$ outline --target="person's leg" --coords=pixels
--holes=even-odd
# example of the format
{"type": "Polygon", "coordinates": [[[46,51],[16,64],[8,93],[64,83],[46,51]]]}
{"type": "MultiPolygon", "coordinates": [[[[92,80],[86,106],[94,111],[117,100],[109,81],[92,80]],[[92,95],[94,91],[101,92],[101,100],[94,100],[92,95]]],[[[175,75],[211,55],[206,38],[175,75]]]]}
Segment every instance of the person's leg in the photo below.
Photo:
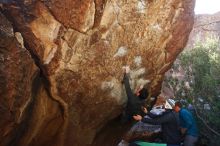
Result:
{"type": "Polygon", "coordinates": [[[184,146],[195,146],[196,141],[197,143],[198,137],[190,136],[191,135],[186,135],[184,139],[184,146]]]}

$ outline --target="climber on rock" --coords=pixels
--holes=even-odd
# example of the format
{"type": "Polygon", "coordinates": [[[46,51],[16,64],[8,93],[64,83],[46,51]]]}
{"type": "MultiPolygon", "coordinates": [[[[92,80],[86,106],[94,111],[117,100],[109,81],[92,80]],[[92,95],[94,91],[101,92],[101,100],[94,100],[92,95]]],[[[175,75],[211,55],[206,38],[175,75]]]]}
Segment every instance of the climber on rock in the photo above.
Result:
{"type": "Polygon", "coordinates": [[[126,109],[124,115],[122,117],[122,122],[132,121],[131,120],[133,119],[132,116],[137,114],[144,115],[144,113],[142,109],[143,104],[144,105],[149,94],[147,89],[142,85],[139,86],[135,93],[132,92],[129,81],[129,74],[130,70],[129,66],[127,66],[123,68],[124,70],[124,76],[123,81],[125,88],[128,100],[127,103],[126,109]]]}

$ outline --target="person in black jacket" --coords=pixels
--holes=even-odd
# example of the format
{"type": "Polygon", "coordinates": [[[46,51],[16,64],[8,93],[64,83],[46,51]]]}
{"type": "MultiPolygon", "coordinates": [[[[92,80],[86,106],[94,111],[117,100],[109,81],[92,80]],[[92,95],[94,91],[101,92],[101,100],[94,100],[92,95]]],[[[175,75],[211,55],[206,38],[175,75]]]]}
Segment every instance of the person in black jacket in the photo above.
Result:
{"type": "MultiPolygon", "coordinates": [[[[134,119],[138,121],[141,121],[145,123],[156,124],[161,124],[162,128],[162,132],[163,142],[167,143],[167,146],[180,146],[181,140],[181,134],[179,126],[179,114],[174,111],[170,109],[166,109],[166,113],[165,111],[162,116],[157,117],[153,119],[143,118],[139,115],[133,116],[134,119]]],[[[166,102],[166,104],[170,104],[168,103],[166,102]]]]}
{"type": "Polygon", "coordinates": [[[145,103],[145,100],[148,96],[148,90],[142,86],[137,89],[136,93],[133,93],[130,86],[129,79],[129,73],[130,69],[127,65],[127,67],[125,67],[125,71],[123,81],[125,88],[128,100],[127,99],[127,104],[126,108],[125,113],[123,116],[123,117],[122,121],[125,122],[133,120],[132,116],[138,114],[140,115],[144,115],[144,113],[142,107],[145,103]]]}

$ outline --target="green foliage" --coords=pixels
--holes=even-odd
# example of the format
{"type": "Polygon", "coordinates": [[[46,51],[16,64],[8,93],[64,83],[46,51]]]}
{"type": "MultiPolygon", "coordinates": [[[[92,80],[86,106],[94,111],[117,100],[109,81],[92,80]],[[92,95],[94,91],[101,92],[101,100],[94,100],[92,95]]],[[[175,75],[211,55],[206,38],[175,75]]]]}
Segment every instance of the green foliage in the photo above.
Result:
{"type": "Polygon", "coordinates": [[[220,76],[219,78],[220,70],[220,52],[218,46],[219,42],[216,40],[210,40],[204,44],[197,44],[195,48],[188,50],[180,55],[181,66],[186,70],[187,74],[193,78],[194,79],[194,83],[193,87],[195,91],[195,92],[199,92],[200,94],[208,96],[209,95],[215,95],[217,85],[219,85],[220,81],[220,76]]]}
{"type": "MultiPolygon", "coordinates": [[[[186,103],[194,103],[200,116],[202,117],[211,128],[220,133],[220,116],[219,118],[220,112],[220,54],[219,43],[218,39],[207,39],[206,43],[197,43],[195,47],[187,50],[182,53],[179,57],[179,63],[175,64],[175,68],[172,69],[177,71],[179,67],[183,68],[184,72],[184,80],[177,80],[176,78],[167,80],[172,87],[174,89],[180,86],[179,90],[174,90],[176,97],[183,99],[185,99],[186,103]],[[204,109],[204,104],[210,105],[211,109],[204,109]],[[185,85],[186,81],[190,87],[186,88],[185,85]],[[202,99],[204,101],[199,101],[202,99]]],[[[214,133],[207,129],[203,122],[198,119],[198,124],[202,135],[207,138],[206,144],[211,145],[215,145],[219,142],[219,138],[214,133]]]]}

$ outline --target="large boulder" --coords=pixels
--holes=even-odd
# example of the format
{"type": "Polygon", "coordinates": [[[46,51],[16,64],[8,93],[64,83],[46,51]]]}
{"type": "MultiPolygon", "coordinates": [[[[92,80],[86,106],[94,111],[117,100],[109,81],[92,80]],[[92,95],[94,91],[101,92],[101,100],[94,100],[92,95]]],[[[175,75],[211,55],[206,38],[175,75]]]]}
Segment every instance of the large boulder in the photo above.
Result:
{"type": "Polygon", "coordinates": [[[49,140],[54,142],[53,138],[61,133],[61,129],[63,121],[62,114],[60,110],[59,103],[55,101],[49,96],[44,84],[39,71],[31,55],[28,50],[24,47],[23,36],[18,32],[14,32],[11,24],[1,12],[0,15],[0,49],[1,47],[0,54],[0,91],[1,95],[0,100],[0,112],[1,116],[0,123],[0,139],[1,137],[0,146],[21,145],[25,146],[30,145],[44,145],[49,140]],[[48,135],[45,138],[44,134],[48,135]],[[36,142],[39,138],[41,140],[36,142]]]}
{"type": "MultiPolygon", "coordinates": [[[[2,4],[2,11],[10,20],[15,30],[20,32],[23,37],[25,46],[32,55],[32,57],[41,72],[39,76],[43,78],[37,94],[33,109],[27,126],[29,130],[25,130],[17,140],[17,144],[21,146],[30,145],[34,146],[41,145],[53,146],[84,145],[92,143],[98,131],[110,120],[118,116],[122,111],[127,99],[121,81],[123,76],[122,67],[129,64],[131,68],[131,85],[133,90],[140,85],[145,85],[153,96],[157,96],[160,92],[161,84],[165,73],[170,67],[177,56],[181,52],[185,45],[193,25],[194,9],[194,0],[122,0],[86,0],[82,1],[74,0],[46,0],[42,1],[38,0],[17,0],[17,2],[2,4]]],[[[22,71],[23,77],[30,82],[20,83],[24,89],[26,86],[33,88],[33,74],[25,75],[25,71],[22,71]]],[[[31,91],[27,90],[25,95],[21,100],[29,101],[26,99],[32,98],[31,91]]],[[[30,69],[27,64],[28,60],[22,57],[26,61],[21,63],[26,69],[30,69]]],[[[26,106],[31,105],[31,103],[27,103],[26,106]]],[[[3,96],[8,96],[4,92],[3,96]]]]}

